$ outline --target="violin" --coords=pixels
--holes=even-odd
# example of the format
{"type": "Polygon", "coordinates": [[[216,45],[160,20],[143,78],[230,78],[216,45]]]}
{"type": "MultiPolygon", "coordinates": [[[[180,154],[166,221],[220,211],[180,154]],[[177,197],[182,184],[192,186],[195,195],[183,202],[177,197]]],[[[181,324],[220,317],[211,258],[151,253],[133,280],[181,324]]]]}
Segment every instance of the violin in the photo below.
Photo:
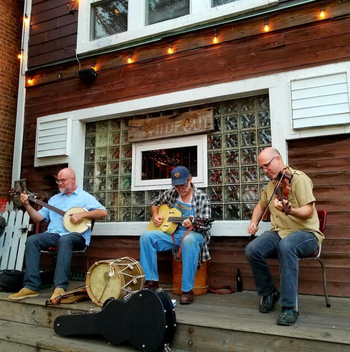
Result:
{"type": "Polygon", "coordinates": [[[290,212],[292,205],[288,202],[288,197],[291,191],[291,182],[293,175],[286,171],[282,171],[279,175],[278,177],[279,181],[279,185],[278,183],[275,192],[278,200],[282,202],[283,207],[282,212],[284,212],[287,216],[290,212]],[[287,200],[287,202],[284,202],[284,200],[287,200]]]}
{"type": "MultiPolygon", "coordinates": [[[[282,211],[287,215],[288,215],[292,206],[289,202],[283,202],[283,200],[287,200],[289,195],[291,191],[291,181],[294,176],[290,173],[285,170],[287,169],[283,169],[276,178],[276,183],[274,191],[271,196],[257,224],[261,221],[266,221],[266,218],[269,217],[269,213],[268,208],[274,194],[276,194],[278,199],[282,202],[283,207],[282,211]]],[[[250,235],[250,240],[254,239],[255,233],[250,235]]]]}
{"type": "Polygon", "coordinates": [[[87,295],[87,286],[80,286],[82,287],[77,287],[77,288],[59,295],[54,298],[51,298],[45,302],[45,306],[50,306],[59,304],[62,299],[70,297],[75,296],[87,295]]]}

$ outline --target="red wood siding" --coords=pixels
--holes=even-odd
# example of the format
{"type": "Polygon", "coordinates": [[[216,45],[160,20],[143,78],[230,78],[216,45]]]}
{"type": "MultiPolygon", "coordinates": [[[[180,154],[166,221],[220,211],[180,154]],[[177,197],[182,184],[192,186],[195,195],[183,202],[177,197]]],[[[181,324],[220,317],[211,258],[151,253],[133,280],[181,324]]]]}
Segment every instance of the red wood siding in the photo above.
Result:
{"type": "Polygon", "coordinates": [[[77,33],[77,24],[78,14],[72,15],[68,14],[67,4],[71,4],[66,0],[34,0],[33,2],[30,29],[30,35],[28,55],[28,65],[29,69],[33,67],[39,66],[74,58],[75,54],[77,33]]]}

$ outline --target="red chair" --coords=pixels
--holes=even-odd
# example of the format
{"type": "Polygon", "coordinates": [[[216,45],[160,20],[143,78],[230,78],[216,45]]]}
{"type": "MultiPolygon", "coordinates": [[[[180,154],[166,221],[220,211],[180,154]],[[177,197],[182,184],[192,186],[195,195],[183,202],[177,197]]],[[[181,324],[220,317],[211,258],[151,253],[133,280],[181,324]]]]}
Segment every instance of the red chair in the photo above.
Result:
{"type": "MultiPolygon", "coordinates": [[[[301,258],[298,259],[301,260],[317,260],[320,264],[322,269],[323,275],[323,279],[324,293],[326,301],[326,305],[327,307],[331,307],[328,294],[327,287],[327,282],[326,275],[325,266],[321,258],[320,259],[321,254],[322,244],[320,244],[317,250],[313,253],[307,257],[301,258]]],[[[320,226],[320,230],[322,233],[324,232],[326,227],[327,213],[325,210],[318,210],[317,212],[319,219],[320,226]]],[[[298,311],[298,299],[297,297],[296,311],[298,311]]]]}

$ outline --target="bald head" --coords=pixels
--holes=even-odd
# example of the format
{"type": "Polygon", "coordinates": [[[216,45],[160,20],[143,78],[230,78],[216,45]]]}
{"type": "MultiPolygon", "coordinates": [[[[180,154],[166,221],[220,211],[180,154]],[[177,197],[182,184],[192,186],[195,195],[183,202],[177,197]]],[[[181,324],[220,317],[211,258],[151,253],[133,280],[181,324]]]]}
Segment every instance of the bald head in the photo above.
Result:
{"type": "Polygon", "coordinates": [[[283,162],[282,158],[278,150],[274,148],[270,147],[266,148],[259,154],[258,159],[258,163],[260,167],[264,172],[270,179],[274,179],[278,176],[279,172],[283,170],[285,166],[283,162]]]}
{"type": "Polygon", "coordinates": [[[60,171],[58,175],[63,175],[65,177],[72,177],[76,178],[76,175],[74,170],[70,168],[65,168],[61,170],[60,171]]]}
{"type": "Polygon", "coordinates": [[[59,171],[57,178],[58,184],[58,185],[60,192],[69,195],[76,190],[77,187],[76,182],[76,176],[74,170],[73,170],[69,168],[65,168],[59,171]]]}
{"type": "Polygon", "coordinates": [[[267,158],[272,158],[276,156],[279,156],[281,159],[282,160],[281,156],[278,150],[272,147],[267,147],[269,148],[265,148],[259,155],[258,160],[260,157],[267,158]]]}

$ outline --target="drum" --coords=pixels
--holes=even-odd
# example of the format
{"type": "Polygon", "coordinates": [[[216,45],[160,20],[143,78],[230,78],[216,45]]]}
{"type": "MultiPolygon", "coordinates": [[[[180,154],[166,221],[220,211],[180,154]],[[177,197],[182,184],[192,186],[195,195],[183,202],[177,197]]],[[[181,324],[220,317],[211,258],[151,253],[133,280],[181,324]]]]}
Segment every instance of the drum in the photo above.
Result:
{"type": "Polygon", "coordinates": [[[132,258],[127,257],[110,260],[104,260],[97,262],[93,265],[91,267],[87,273],[86,280],[86,287],[88,295],[93,302],[99,306],[103,306],[103,303],[109,298],[119,299],[125,296],[129,293],[135,292],[143,289],[144,283],[144,272],[139,262],[132,258]]]}
{"type": "MultiPolygon", "coordinates": [[[[195,296],[204,295],[208,292],[208,268],[209,262],[205,260],[202,264],[200,268],[198,268],[194,279],[194,285],[193,292],[195,296]]],[[[182,294],[181,286],[182,282],[182,260],[180,261],[176,260],[173,256],[173,294],[178,295],[182,294]]]]}

